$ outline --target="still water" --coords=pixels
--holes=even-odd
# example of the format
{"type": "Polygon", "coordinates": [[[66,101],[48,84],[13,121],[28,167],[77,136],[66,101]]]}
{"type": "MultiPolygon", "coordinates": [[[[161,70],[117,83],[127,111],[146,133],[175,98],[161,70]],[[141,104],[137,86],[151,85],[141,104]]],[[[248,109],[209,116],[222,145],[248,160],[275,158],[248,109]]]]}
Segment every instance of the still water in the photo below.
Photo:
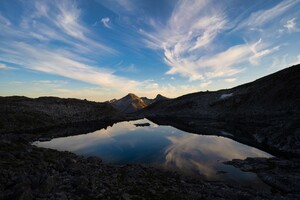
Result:
{"type": "Polygon", "coordinates": [[[33,145],[54,149],[73,152],[80,155],[89,156],[98,156],[102,158],[104,162],[116,164],[145,164],[153,166],[158,166],[177,171],[193,176],[198,176],[212,181],[219,180],[236,183],[243,185],[259,186],[263,185],[256,175],[252,173],[243,172],[233,166],[225,165],[222,162],[234,159],[244,159],[247,157],[271,157],[271,155],[258,149],[239,143],[231,139],[225,137],[194,134],[182,131],[170,126],[160,126],[146,119],[117,123],[110,127],[86,134],[52,139],[51,141],[41,142],[35,142],[33,145]],[[151,126],[137,127],[137,123],[149,123],[151,126]]]}

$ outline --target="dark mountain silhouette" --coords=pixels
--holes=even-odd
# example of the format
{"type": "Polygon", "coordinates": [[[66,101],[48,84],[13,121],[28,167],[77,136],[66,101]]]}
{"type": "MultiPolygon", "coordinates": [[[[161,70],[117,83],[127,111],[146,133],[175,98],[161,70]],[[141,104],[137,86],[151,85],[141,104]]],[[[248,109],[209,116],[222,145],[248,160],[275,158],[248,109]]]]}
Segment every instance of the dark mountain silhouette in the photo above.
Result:
{"type": "Polygon", "coordinates": [[[150,99],[146,97],[141,97],[142,100],[148,105],[152,104],[152,103],[160,101],[170,99],[166,97],[165,97],[160,94],[158,94],[154,99],[150,99]]]}
{"type": "Polygon", "coordinates": [[[126,119],[124,114],[119,112],[108,103],[101,103],[84,100],[74,99],[70,98],[66,99],[54,97],[48,97],[30,98],[19,96],[12,96],[10,97],[0,97],[0,133],[14,132],[41,129],[45,129],[48,127],[52,127],[72,124],[73,126],[77,123],[96,122],[101,122],[110,121],[108,122],[118,121],[126,119]]]}
{"type": "Polygon", "coordinates": [[[173,99],[155,102],[138,113],[144,117],[159,118],[169,118],[175,116],[188,124],[192,121],[191,118],[200,119],[209,119],[230,122],[234,124],[250,124],[252,128],[251,136],[255,141],[280,150],[289,152],[300,153],[300,140],[299,142],[300,129],[300,65],[295,65],[249,83],[232,88],[211,92],[200,92],[189,94],[173,99]]]}

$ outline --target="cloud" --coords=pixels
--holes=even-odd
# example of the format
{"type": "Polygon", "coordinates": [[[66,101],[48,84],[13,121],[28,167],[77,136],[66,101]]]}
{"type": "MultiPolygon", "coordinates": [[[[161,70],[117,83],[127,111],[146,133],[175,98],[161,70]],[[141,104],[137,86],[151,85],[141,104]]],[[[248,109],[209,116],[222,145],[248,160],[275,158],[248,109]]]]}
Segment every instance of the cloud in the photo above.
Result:
{"type": "Polygon", "coordinates": [[[284,26],[289,32],[293,32],[297,31],[296,22],[295,23],[296,18],[293,18],[287,21],[287,22],[284,26]]]}
{"type": "Polygon", "coordinates": [[[231,83],[236,81],[238,79],[234,78],[228,78],[223,80],[226,82],[231,83]]]}
{"type": "MultiPolygon", "coordinates": [[[[170,74],[178,74],[189,79],[190,81],[201,80],[205,80],[206,82],[210,79],[218,77],[225,77],[237,74],[244,70],[243,64],[250,64],[255,65],[259,64],[260,59],[274,52],[279,50],[280,46],[273,46],[263,42],[261,38],[230,46],[226,48],[222,48],[217,44],[219,35],[227,32],[233,25],[229,23],[228,17],[225,11],[220,6],[216,7],[209,1],[204,0],[198,1],[178,1],[170,17],[167,19],[166,24],[153,23],[153,31],[148,31],[140,29],[139,31],[144,37],[144,41],[149,48],[155,49],[159,49],[163,51],[163,61],[171,68],[165,73],[170,74]]],[[[294,4],[291,0],[286,3],[282,3],[269,10],[251,15],[245,23],[250,26],[251,19],[255,16],[257,17],[256,25],[265,23],[288,9],[294,4]],[[267,16],[263,17],[265,12],[267,16]]]]}
{"type": "Polygon", "coordinates": [[[5,65],[7,64],[0,63],[0,70],[7,70],[12,69],[16,69],[16,68],[5,65]]]}
{"type": "MultiPolygon", "coordinates": [[[[115,75],[113,71],[100,66],[96,60],[108,54],[116,54],[115,50],[99,42],[99,38],[91,33],[81,20],[81,11],[77,6],[76,1],[67,0],[65,1],[38,1],[28,5],[28,10],[30,7],[30,12],[25,12],[21,22],[20,26],[12,25],[6,22],[5,17],[0,18],[1,21],[0,26],[4,29],[0,33],[1,38],[0,45],[0,61],[5,62],[12,63],[21,67],[45,73],[57,75],[89,83],[103,87],[108,87],[112,90],[121,90],[126,88],[127,91],[138,86],[138,82],[122,77],[115,75]]],[[[7,66],[1,65],[1,69],[8,69],[7,66]]]]}
{"type": "MultiPolygon", "coordinates": [[[[22,33],[27,40],[37,39],[43,42],[53,42],[58,41],[70,46],[75,47],[74,49],[81,53],[93,53],[97,52],[115,54],[117,51],[104,44],[104,41],[100,42],[99,37],[95,36],[86,25],[82,22],[81,17],[82,11],[78,7],[75,1],[70,0],[60,1],[55,0],[53,1],[37,1],[27,6],[30,11],[24,12],[26,13],[21,20],[21,27],[12,27],[19,38],[22,33]]],[[[12,30],[7,31],[12,33],[12,30]]]]}
{"type": "Polygon", "coordinates": [[[237,29],[240,29],[246,26],[253,28],[255,27],[259,27],[263,26],[282,15],[288,11],[290,9],[294,7],[294,5],[300,3],[297,1],[291,0],[287,0],[281,2],[275,6],[271,8],[263,10],[258,11],[251,14],[249,18],[245,20],[240,24],[238,25],[237,29]]]}
{"type": "Polygon", "coordinates": [[[47,87],[58,88],[63,87],[69,83],[67,81],[57,80],[35,80],[31,82],[33,83],[33,84],[40,87],[47,87]]]}
{"type": "Polygon", "coordinates": [[[209,85],[212,84],[212,81],[207,81],[209,82],[204,82],[200,84],[200,88],[205,88],[209,85]]]}
{"type": "Polygon", "coordinates": [[[166,25],[161,26],[154,24],[155,32],[147,32],[140,29],[140,33],[145,36],[145,41],[149,48],[153,48],[162,49],[164,53],[164,62],[171,68],[166,74],[179,74],[192,80],[199,80],[204,78],[203,74],[198,72],[194,63],[198,61],[201,54],[206,48],[215,38],[224,27],[227,21],[222,12],[223,11],[213,9],[209,6],[209,2],[204,0],[200,1],[179,1],[176,5],[169,19],[167,20],[166,25]]]}
{"type": "Polygon", "coordinates": [[[171,69],[166,73],[173,74],[178,73],[182,75],[190,78],[190,80],[205,80],[214,78],[219,77],[225,77],[234,75],[239,73],[245,70],[245,68],[238,65],[247,62],[254,63],[258,63],[258,59],[272,53],[278,49],[279,47],[265,48],[260,39],[258,42],[248,43],[233,46],[222,52],[217,53],[210,56],[203,56],[196,59],[194,58],[192,59],[188,57],[186,58],[181,58],[180,62],[175,62],[172,60],[168,61],[171,67],[171,69]]]}
{"type": "Polygon", "coordinates": [[[113,0],[107,1],[97,0],[97,2],[106,7],[118,15],[126,14],[131,13],[135,13],[139,8],[140,3],[141,5],[141,1],[137,0],[113,0]]]}
{"type": "MultiPolygon", "coordinates": [[[[11,42],[9,46],[15,53],[14,60],[18,63],[27,68],[34,70],[51,74],[59,75],[65,77],[72,79],[79,80],[85,82],[107,87],[115,88],[132,88],[137,85],[137,82],[120,77],[114,75],[113,72],[102,68],[96,67],[77,61],[79,55],[69,52],[57,51],[26,44],[26,43],[16,43],[11,42]]],[[[2,58],[0,55],[0,59],[5,59],[5,54],[2,58]]],[[[0,47],[0,51],[2,50],[0,47]]]]}
{"type": "Polygon", "coordinates": [[[117,69],[118,71],[125,72],[135,73],[139,71],[138,70],[134,64],[130,64],[129,66],[119,66],[117,69]]]}
{"type": "Polygon", "coordinates": [[[274,57],[272,63],[268,69],[268,70],[275,71],[289,67],[295,65],[300,64],[300,54],[297,56],[291,56],[287,54],[286,54],[279,57],[274,57]]]}
{"type": "Polygon", "coordinates": [[[10,26],[11,24],[11,22],[6,18],[0,14],[0,24],[1,24],[5,26],[10,26]]]}
{"type": "Polygon", "coordinates": [[[112,28],[110,24],[110,18],[106,17],[107,18],[102,18],[101,21],[102,24],[107,28],[111,29],[112,28]]]}
{"type": "Polygon", "coordinates": [[[252,147],[247,146],[236,142],[230,139],[222,137],[212,136],[207,136],[199,137],[199,135],[191,134],[185,134],[178,136],[171,136],[167,137],[171,143],[165,151],[165,165],[169,167],[174,167],[188,171],[192,172],[203,175],[209,177],[216,177],[216,173],[219,169],[218,170],[218,165],[223,161],[235,159],[244,159],[247,157],[270,157],[270,155],[252,147]]]}

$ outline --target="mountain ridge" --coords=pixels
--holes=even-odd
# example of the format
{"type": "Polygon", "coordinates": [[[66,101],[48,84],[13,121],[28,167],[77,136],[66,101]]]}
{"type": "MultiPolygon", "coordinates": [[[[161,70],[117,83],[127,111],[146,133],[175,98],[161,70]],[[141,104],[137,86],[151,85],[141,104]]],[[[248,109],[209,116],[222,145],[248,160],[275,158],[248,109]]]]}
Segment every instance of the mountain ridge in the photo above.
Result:
{"type": "Polygon", "coordinates": [[[154,99],[150,99],[146,97],[139,97],[136,95],[132,93],[130,93],[125,96],[117,100],[118,99],[113,99],[109,101],[106,101],[109,103],[116,109],[124,113],[132,113],[142,109],[153,103],[158,101],[162,101],[169,98],[163,96],[160,94],[157,95],[154,99]]]}

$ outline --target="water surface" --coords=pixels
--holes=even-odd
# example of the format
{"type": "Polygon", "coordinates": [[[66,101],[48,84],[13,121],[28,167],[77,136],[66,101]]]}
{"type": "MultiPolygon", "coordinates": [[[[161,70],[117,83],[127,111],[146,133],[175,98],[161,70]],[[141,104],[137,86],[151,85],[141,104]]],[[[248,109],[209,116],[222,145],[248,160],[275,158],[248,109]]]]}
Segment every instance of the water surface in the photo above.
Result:
{"type": "Polygon", "coordinates": [[[104,162],[116,164],[144,164],[156,166],[162,166],[173,170],[177,170],[188,175],[203,177],[211,181],[220,180],[246,185],[262,187],[262,183],[255,174],[241,171],[233,166],[225,165],[222,162],[234,159],[244,159],[247,157],[270,157],[271,155],[258,149],[237,142],[226,137],[194,134],[182,131],[170,126],[160,126],[146,119],[117,123],[110,127],[87,134],[52,139],[51,141],[43,142],[35,142],[34,144],[40,147],[45,147],[53,149],[70,151],[80,155],[89,156],[98,156],[102,158],[104,162]],[[138,123],[150,123],[150,126],[140,127],[135,126],[138,123]]]}

